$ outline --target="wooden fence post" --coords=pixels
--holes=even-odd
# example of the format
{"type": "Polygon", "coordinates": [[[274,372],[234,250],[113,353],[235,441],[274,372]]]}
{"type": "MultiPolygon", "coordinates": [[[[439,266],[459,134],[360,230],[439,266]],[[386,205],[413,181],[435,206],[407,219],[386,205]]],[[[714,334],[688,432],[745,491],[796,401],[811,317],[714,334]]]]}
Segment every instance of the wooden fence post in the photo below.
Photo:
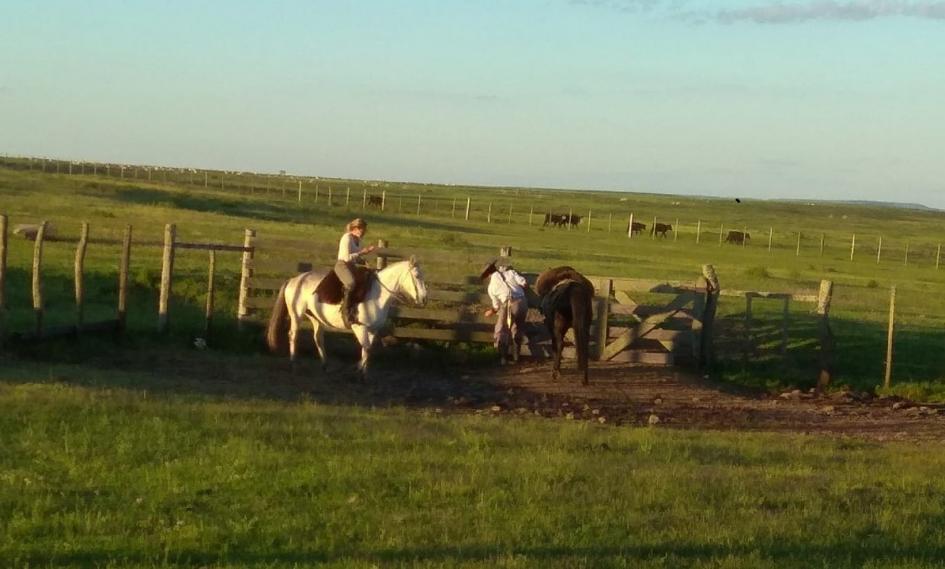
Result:
{"type": "Polygon", "coordinates": [[[158,329],[159,333],[166,333],[169,328],[169,307],[172,284],[174,255],[175,251],[176,227],[173,223],[165,226],[162,262],[162,271],[159,300],[158,329]]]}
{"type": "Polygon", "coordinates": [[[384,212],[386,207],[386,189],[382,191],[381,211],[384,212]]]}
{"type": "Polygon", "coordinates": [[[883,240],[882,236],[880,236],[878,241],[877,254],[877,259],[876,261],[878,265],[881,261],[881,257],[883,240]]]}
{"type": "Polygon", "coordinates": [[[675,218],[675,223],[673,227],[674,238],[674,242],[678,241],[679,218],[675,218]]]}
{"type": "Polygon", "coordinates": [[[349,208],[350,200],[350,186],[346,186],[346,191],[345,208],[349,208]]]}
{"type": "Polygon", "coordinates": [[[452,204],[451,215],[452,218],[455,218],[456,206],[456,200],[455,196],[452,200],[452,204]]]}
{"type": "Polygon", "coordinates": [[[491,223],[492,204],[491,200],[488,205],[487,218],[487,223],[491,223]]]}
{"type": "Polygon", "coordinates": [[[822,232],[821,236],[820,245],[820,249],[819,253],[821,257],[822,257],[824,253],[825,243],[825,233],[822,232]]]}
{"type": "Polygon", "coordinates": [[[904,259],[904,266],[907,266],[909,257],[910,246],[908,241],[906,241],[904,259]]]}
{"type": "Polygon", "coordinates": [[[597,361],[602,359],[602,355],[607,344],[609,336],[609,323],[610,299],[613,289],[613,279],[607,279],[603,281],[602,290],[598,291],[600,295],[598,306],[597,318],[598,332],[596,357],[597,361]]]}
{"type": "Polygon", "coordinates": [[[573,207],[570,207],[569,210],[567,226],[567,230],[569,231],[572,229],[573,223],[573,207]]]}
{"type": "Polygon", "coordinates": [[[712,265],[707,264],[702,266],[702,272],[706,282],[706,294],[703,317],[699,362],[700,368],[705,368],[712,365],[715,361],[714,346],[714,321],[720,293],[720,284],[716,271],[712,265]]]}
{"type": "Polygon", "coordinates": [[[331,185],[328,185],[328,191],[327,204],[330,209],[333,205],[332,200],[332,189],[331,185]]]}
{"type": "Polygon", "coordinates": [[[769,227],[768,249],[769,254],[770,253],[772,248],[773,236],[773,227],[769,227]]]}
{"type": "Polygon", "coordinates": [[[747,227],[743,226],[742,239],[742,248],[747,247],[748,237],[747,227]]]}
{"type": "Polygon", "coordinates": [[[610,212],[608,218],[608,232],[609,234],[612,230],[612,220],[613,216],[612,212],[610,212]]]}
{"type": "Polygon", "coordinates": [[[651,239],[655,239],[656,237],[656,230],[657,216],[654,216],[653,220],[653,224],[651,228],[651,239]]]}
{"type": "Polygon", "coordinates": [[[465,213],[465,221],[468,221],[469,219],[471,203],[471,198],[467,196],[467,201],[465,213]]]}
{"type": "Polygon", "coordinates": [[[697,220],[696,242],[698,244],[700,243],[701,239],[701,220],[697,220]]]}
{"type": "MultiPolygon", "coordinates": [[[[376,267],[379,272],[381,270],[387,267],[387,257],[382,255],[378,255],[376,259],[376,267]]],[[[380,249],[384,249],[388,247],[388,240],[379,239],[376,246],[380,249]]]]}
{"type": "Polygon", "coordinates": [[[633,233],[633,223],[634,215],[632,211],[629,216],[628,227],[628,231],[627,233],[628,239],[632,239],[633,233]]]}
{"type": "Polygon", "coordinates": [[[528,221],[529,226],[532,226],[532,222],[534,210],[534,206],[531,206],[530,209],[528,221]]]}
{"type": "Polygon", "coordinates": [[[797,256],[799,256],[800,252],[802,234],[799,230],[797,233],[796,255],[797,256]]]}
{"type": "Polygon", "coordinates": [[[125,229],[119,266],[119,270],[117,322],[117,332],[122,333],[126,330],[127,316],[128,285],[130,265],[130,258],[132,238],[132,225],[128,224],[125,229]]]}
{"type": "Polygon", "coordinates": [[[208,280],[206,304],[205,315],[204,338],[208,340],[210,337],[213,317],[215,286],[215,276],[216,252],[213,248],[209,250],[208,275],[208,280]]]}
{"type": "Polygon", "coordinates": [[[829,321],[829,314],[833,290],[833,282],[828,280],[822,280],[820,287],[816,312],[819,316],[819,328],[820,350],[818,356],[820,370],[817,382],[817,391],[821,392],[828,387],[831,381],[833,370],[834,339],[829,321]]]}
{"type": "Polygon", "coordinates": [[[789,322],[790,296],[784,298],[782,313],[781,348],[781,352],[782,356],[786,356],[788,348],[789,326],[789,322]]]}
{"type": "Polygon", "coordinates": [[[941,249],[942,247],[940,242],[937,247],[936,258],[935,266],[937,270],[938,270],[940,266],[941,253],[941,249]]]}
{"type": "Polygon", "coordinates": [[[33,306],[35,317],[35,329],[36,335],[41,337],[43,329],[44,301],[42,277],[42,261],[44,240],[47,227],[47,221],[43,220],[41,224],[35,238],[32,271],[32,294],[33,306]]]}
{"type": "Polygon", "coordinates": [[[851,240],[851,245],[850,260],[853,261],[855,256],[856,238],[856,234],[854,233],[851,240]]]}
{"type": "Polygon", "coordinates": [[[367,191],[366,187],[363,187],[362,196],[362,210],[366,209],[367,203],[367,191]]]}
{"type": "Polygon", "coordinates": [[[300,179],[298,182],[298,203],[301,204],[302,202],[302,182],[300,179]]]}
{"type": "MultiPolygon", "coordinates": [[[[2,319],[6,308],[6,297],[5,293],[6,289],[7,260],[8,238],[8,217],[4,214],[0,214],[0,319],[2,319]]],[[[0,341],[2,341],[3,330],[0,328],[0,341]]],[[[2,325],[2,320],[0,320],[0,325],[2,325]]]]}
{"type": "Polygon", "coordinates": [[[747,366],[752,348],[752,312],[753,296],[750,292],[745,294],[746,307],[744,321],[745,330],[742,354],[743,366],[747,366]]]}
{"type": "Polygon", "coordinates": [[[589,209],[588,216],[587,230],[588,234],[591,230],[592,218],[592,210],[589,209]]]}
{"type": "Polygon", "coordinates": [[[243,246],[244,250],[242,256],[238,303],[237,312],[237,321],[238,329],[244,329],[249,315],[248,303],[250,287],[250,280],[253,275],[252,263],[254,256],[254,243],[256,232],[254,229],[245,229],[243,246]]]}
{"type": "Polygon", "coordinates": [[[892,285],[890,292],[890,299],[887,338],[887,346],[885,366],[884,387],[888,389],[891,385],[893,358],[895,315],[896,285],[892,285]]]}
{"type": "Polygon", "coordinates": [[[508,224],[511,224],[513,211],[513,204],[510,203],[509,207],[508,218],[508,224]]]}
{"type": "Polygon", "coordinates": [[[421,212],[421,196],[422,195],[418,194],[417,205],[416,215],[419,216],[421,212]]]}
{"type": "Polygon", "coordinates": [[[75,257],[74,272],[75,307],[76,311],[76,328],[77,332],[81,332],[84,321],[84,303],[85,297],[84,274],[84,267],[89,235],[89,226],[88,222],[83,222],[81,228],[80,238],[77,245],[75,257]]]}
{"type": "Polygon", "coordinates": [[[720,227],[718,244],[721,248],[723,242],[724,224],[720,224],[720,227]]]}

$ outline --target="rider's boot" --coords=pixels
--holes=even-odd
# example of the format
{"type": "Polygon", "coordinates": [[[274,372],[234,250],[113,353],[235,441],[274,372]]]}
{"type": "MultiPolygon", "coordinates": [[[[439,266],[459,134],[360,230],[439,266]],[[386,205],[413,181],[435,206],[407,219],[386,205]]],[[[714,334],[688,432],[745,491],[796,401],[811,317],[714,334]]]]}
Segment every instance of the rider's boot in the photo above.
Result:
{"type": "Polygon", "coordinates": [[[500,365],[506,365],[508,360],[507,358],[508,352],[508,342],[500,342],[498,346],[498,350],[500,355],[500,365]]]}
{"type": "Polygon", "coordinates": [[[511,357],[513,363],[518,363],[520,355],[521,345],[521,341],[514,341],[512,345],[512,352],[511,357]]]}
{"type": "Polygon", "coordinates": [[[342,303],[340,308],[342,320],[345,328],[351,328],[352,321],[351,316],[351,303],[352,287],[344,287],[342,303]]]}

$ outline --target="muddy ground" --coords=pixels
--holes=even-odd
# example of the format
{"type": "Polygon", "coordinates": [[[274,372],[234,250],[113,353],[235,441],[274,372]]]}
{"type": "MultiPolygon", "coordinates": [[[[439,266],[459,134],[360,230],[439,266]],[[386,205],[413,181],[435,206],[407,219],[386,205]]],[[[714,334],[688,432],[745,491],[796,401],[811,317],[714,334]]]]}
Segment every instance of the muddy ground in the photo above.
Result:
{"type": "MultiPolygon", "coordinates": [[[[352,361],[337,363],[326,373],[310,355],[293,368],[286,359],[272,356],[236,357],[218,353],[167,349],[144,353],[128,350],[82,361],[76,371],[54,379],[67,382],[88,383],[89,370],[97,367],[133,373],[130,387],[178,393],[190,392],[226,397],[296,401],[303,397],[328,404],[346,404],[373,407],[404,406],[436,413],[473,413],[529,415],[552,419],[596,421],[608,425],[652,425],[656,428],[699,429],[806,433],[877,440],[945,440],[945,405],[918,404],[895,397],[875,397],[868,394],[837,391],[821,396],[799,391],[773,394],[733,387],[685,370],[625,364],[592,363],[590,385],[582,386],[570,361],[561,381],[551,381],[548,363],[525,362],[505,367],[431,363],[422,358],[412,361],[381,361],[376,364],[372,381],[366,385],[352,381],[352,361]]],[[[123,373],[103,376],[123,378],[123,373]]]]}

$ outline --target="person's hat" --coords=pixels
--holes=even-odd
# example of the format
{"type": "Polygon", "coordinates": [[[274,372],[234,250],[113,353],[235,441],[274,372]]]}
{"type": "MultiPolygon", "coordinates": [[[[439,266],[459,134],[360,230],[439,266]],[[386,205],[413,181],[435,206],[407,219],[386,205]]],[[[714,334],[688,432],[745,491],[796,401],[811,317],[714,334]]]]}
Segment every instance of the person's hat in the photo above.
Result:
{"type": "Polygon", "coordinates": [[[488,277],[497,270],[496,263],[496,259],[494,258],[488,261],[483,267],[480,273],[480,280],[484,279],[488,277]]]}

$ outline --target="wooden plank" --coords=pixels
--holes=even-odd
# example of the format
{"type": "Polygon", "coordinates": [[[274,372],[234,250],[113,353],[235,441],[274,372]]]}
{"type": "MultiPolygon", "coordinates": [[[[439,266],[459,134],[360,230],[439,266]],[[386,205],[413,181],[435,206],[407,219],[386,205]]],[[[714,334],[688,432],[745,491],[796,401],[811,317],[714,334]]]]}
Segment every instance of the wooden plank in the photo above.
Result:
{"type": "Polygon", "coordinates": [[[650,352],[635,350],[626,350],[617,354],[608,361],[623,363],[629,363],[662,366],[674,366],[676,357],[673,353],[657,352],[650,352]]]}
{"type": "Polygon", "coordinates": [[[422,328],[400,327],[395,326],[392,330],[392,335],[398,338],[407,339],[417,339],[447,341],[455,341],[481,343],[486,343],[490,344],[494,341],[492,332],[483,332],[465,329],[428,329],[422,328]]]}
{"type": "Polygon", "coordinates": [[[818,299],[818,294],[810,291],[794,292],[779,292],[757,291],[747,291],[731,289],[726,289],[720,292],[720,296],[731,297],[742,297],[751,296],[755,298],[778,299],[787,299],[801,302],[816,303],[818,299]]]}
{"type": "Polygon", "coordinates": [[[200,250],[227,252],[245,252],[253,250],[240,245],[234,245],[215,243],[175,242],[174,247],[177,249],[200,250]]]}
{"type": "Polygon", "coordinates": [[[391,311],[391,317],[397,318],[435,321],[447,323],[452,323],[481,324],[490,325],[494,324],[494,317],[487,317],[478,312],[461,309],[444,309],[422,308],[407,306],[394,306],[391,311]]]}
{"type": "Polygon", "coordinates": [[[665,307],[665,312],[647,318],[636,327],[627,331],[616,340],[604,348],[601,355],[602,359],[609,360],[615,355],[626,348],[632,345],[633,342],[655,329],[667,319],[674,315],[686,305],[695,300],[695,293],[689,292],[678,296],[665,307]]]}
{"type": "Polygon", "coordinates": [[[245,278],[246,283],[247,297],[249,296],[249,291],[278,291],[281,287],[290,277],[288,275],[284,277],[265,277],[249,276],[245,278]]]}
{"type": "Polygon", "coordinates": [[[291,261],[280,259],[263,259],[253,258],[248,263],[248,268],[256,273],[285,275],[287,277],[303,272],[311,271],[314,266],[324,267],[326,269],[333,265],[333,260],[329,259],[323,259],[319,262],[311,260],[299,261],[291,261]]]}
{"type": "Polygon", "coordinates": [[[597,314],[596,322],[597,324],[597,348],[596,357],[600,361],[603,348],[607,342],[609,330],[610,299],[613,288],[613,281],[609,279],[601,283],[602,286],[598,289],[600,293],[595,302],[595,306],[597,314]]]}

